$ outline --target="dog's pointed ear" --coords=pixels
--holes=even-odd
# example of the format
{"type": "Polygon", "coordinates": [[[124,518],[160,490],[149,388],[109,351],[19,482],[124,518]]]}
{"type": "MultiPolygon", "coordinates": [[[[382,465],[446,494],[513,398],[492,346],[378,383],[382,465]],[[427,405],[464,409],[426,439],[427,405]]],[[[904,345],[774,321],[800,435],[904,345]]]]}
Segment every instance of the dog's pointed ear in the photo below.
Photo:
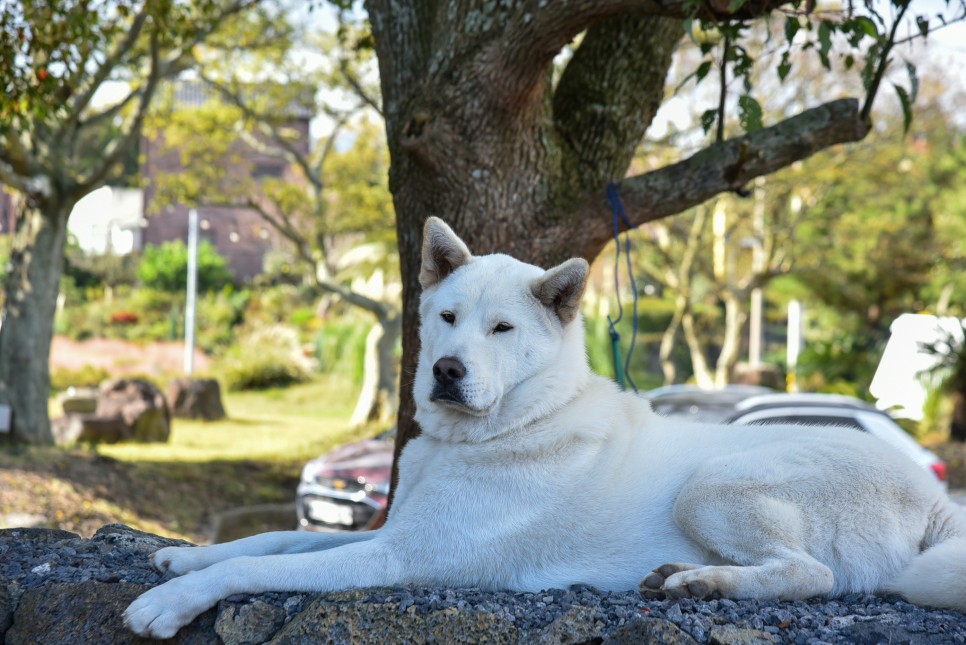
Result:
{"type": "Polygon", "coordinates": [[[455,270],[472,260],[472,256],[467,246],[441,218],[431,217],[426,220],[424,227],[421,270],[419,276],[419,281],[423,289],[436,285],[455,270]]]}
{"type": "Polygon", "coordinates": [[[588,262],[581,258],[573,258],[547,271],[543,276],[532,283],[532,292],[541,303],[552,309],[565,326],[577,317],[580,303],[586,284],[589,268],[588,262]]]}

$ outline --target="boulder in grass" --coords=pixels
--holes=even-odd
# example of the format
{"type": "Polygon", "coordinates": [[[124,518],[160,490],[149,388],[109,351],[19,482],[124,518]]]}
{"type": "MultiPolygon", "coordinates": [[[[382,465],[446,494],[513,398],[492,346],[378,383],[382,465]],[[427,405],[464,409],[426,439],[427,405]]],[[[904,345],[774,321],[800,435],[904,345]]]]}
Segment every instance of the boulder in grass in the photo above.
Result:
{"type": "Polygon", "coordinates": [[[92,431],[90,435],[81,432],[77,441],[111,441],[166,442],[170,435],[170,412],[164,396],[156,386],[146,380],[133,378],[123,378],[105,382],[100,387],[96,412],[91,416],[77,415],[86,420],[83,425],[92,425],[92,431]],[[106,427],[118,428],[115,432],[101,432],[106,427]],[[93,423],[88,423],[91,418],[98,419],[93,423]]]}
{"type": "Polygon", "coordinates": [[[167,398],[170,403],[173,416],[179,418],[201,419],[207,421],[221,420],[227,416],[222,403],[220,387],[218,381],[211,379],[185,379],[172,380],[167,391],[167,398]]]}

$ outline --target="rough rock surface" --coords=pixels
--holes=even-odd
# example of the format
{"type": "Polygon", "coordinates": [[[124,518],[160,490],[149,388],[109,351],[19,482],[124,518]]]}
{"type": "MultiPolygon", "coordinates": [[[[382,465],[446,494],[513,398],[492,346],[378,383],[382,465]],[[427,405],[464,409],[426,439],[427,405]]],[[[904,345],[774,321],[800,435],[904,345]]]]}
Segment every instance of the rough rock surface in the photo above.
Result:
{"type": "Polygon", "coordinates": [[[71,444],[75,442],[110,443],[121,441],[150,442],[163,442],[169,439],[171,414],[165,397],[157,387],[146,380],[133,378],[111,380],[102,384],[97,393],[96,409],[91,413],[69,413],[53,423],[53,430],[58,443],[71,444]]]}
{"type": "Polygon", "coordinates": [[[211,379],[184,379],[174,379],[169,385],[167,391],[167,399],[170,405],[173,416],[179,418],[201,419],[207,421],[213,421],[226,418],[226,413],[222,402],[220,386],[217,380],[211,379]]]}
{"type": "MultiPolygon", "coordinates": [[[[626,644],[647,643],[690,645],[701,643],[724,645],[791,643],[798,645],[894,643],[899,644],[966,643],[966,616],[956,612],[921,609],[898,599],[856,595],[832,601],[782,602],[730,601],[644,601],[635,593],[602,593],[586,586],[533,593],[490,592],[416,587],[358,590],[328,594],[265,593],[257,596],[239,595],[225,599],[167,642],[211,644],[394,643],[626,644]]],[[[138,593],[166,579],[149,566],[148,554],[166,545],[185,544],[118,525],[107,525],[88,540],[69,532],[40,529],[0,529],[0,641],[6,645],[127,644],[148,642],[124,631],[120,613],[138,593]]]]}

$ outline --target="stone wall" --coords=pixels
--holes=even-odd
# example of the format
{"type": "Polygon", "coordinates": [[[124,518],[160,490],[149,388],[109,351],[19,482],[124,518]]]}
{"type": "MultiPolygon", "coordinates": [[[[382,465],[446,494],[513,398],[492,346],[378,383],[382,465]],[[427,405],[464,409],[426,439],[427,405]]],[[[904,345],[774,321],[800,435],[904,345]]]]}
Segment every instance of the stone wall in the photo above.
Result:
{"type": "MultiPolygon", "coordinates": [[[[721,645],[781,643],[829,643],[870,644],[884,642],[917,644],[966,642],[966,617],[959,613],[921,609],[899,600],[857,595],[839,601],[771,602],[745,601],[644,601],[635,593],[602,593],[588,587],[521,593],[410,587],[361,590],[327,594],[273,593],[231,596],[203,614],[167,643],[180,644],[308,644],[483,643],[524,645],[661,643],[683,645],[702,643],[721,645]]],[[[161,547],[185,543],[116,525],[104,526],[89,540],[64,531],[41,529],[0,529],[0,642],[9,645],[128,645],[151,642],[134,636],[122,625],[122,612],[135,597],[165,579],[148,565],[148,556],[161,547]]]]}

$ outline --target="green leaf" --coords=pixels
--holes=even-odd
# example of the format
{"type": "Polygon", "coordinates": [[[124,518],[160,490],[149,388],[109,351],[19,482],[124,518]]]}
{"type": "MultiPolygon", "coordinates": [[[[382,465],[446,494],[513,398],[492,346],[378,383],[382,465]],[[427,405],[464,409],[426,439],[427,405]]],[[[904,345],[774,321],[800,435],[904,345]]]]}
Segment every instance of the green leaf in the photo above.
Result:
{"type": "Polygon", "coordinates": [[[745,4],[747,0],[730,0],[728,8],[728,13],[734,13],[739,9],[745,4]]]}
{"type": "Polygon", "coordinates": [[[702,113],[700,120],[701,120],[701,124],[705,134],[709,132],[711,128],[714,124],[718,117],[718,109],[709,109],[702,113]]]}
{"type": "Polygon", "coordinates": [[[746,94],[740,97],[738,101],[740,123],[746,132],[753,132],[762,128],[762,109],[759,103],[752,97],[746,94]]]}
{"type": "Polygon", "coordinates": [[[860,16],[853,19],[855,24],[866,34],[871,37],[877,39],[879,35],[877,25],[869,18],[864,16],[860,16]]]}
{"type": "Polygon", "coordinates": [[[854,56],[851,54],[845,56],[844,61],[845,69],[850,70],[854,66],[855,60],[854,56]]]}
{"type": "Polygon", "coordinates": [[[777,72],[780,80],[783,82],[787,76],[791,69],[791,64],[789,61],[789,52],[787,51],[783,53],[782,59],[780,63],[777,68],[777,72]]]}
{"type": "Polygon", "coordinates": [[[819,44],[820,42],[819,54],[822,64],[825,69],[830,69],[830,62],[828,54],[831,48],[831,37],[834,27],[829,21],[824,20],[819,24],[818,34],[819,44]]]}
{"type": "Polygon", "coordinates": [[[904,122],[904,133],[908,133],[912,122],[912,101],[909,94],[905,88],[893,83],[893,85],[899,98],[902,107],[904,122]]]}
{"type": "Polygon", "coordinates": [[[712,65],[712,61],[704,61],[698,68],[695,73],[696,78],[696,82],[700,82],[704,78],[706,77],[710,70],[712,65]]]}
{"type": "Polygon", "coordinates": [[[799,20],[797,16],[787,16],[785,24],[785,35],[788,42],[791,43],[801,27],[799,20]]]}

